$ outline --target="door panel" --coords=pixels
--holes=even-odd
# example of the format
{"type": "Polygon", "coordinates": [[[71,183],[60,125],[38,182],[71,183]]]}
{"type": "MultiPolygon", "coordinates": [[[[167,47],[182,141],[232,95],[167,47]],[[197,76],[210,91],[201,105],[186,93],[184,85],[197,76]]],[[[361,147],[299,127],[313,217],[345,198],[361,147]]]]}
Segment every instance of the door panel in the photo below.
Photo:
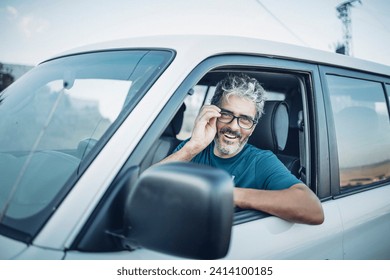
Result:
{"type": "Polygon", "coordinates": [[[241,224],[233,227],[232,237],[230,250],[226,259],[342,259],[342,225],[340,215],[335,201],[328,201],[323,203],[323,207],[325,216],[325,222],[321,225],[317,226],[313,226],[288,222],[275,217],[271,217],[241,224]]]}
{"type": "Polygon", "coordinates": [[[389,201],[390,193],[390,185],[383,187],[369,190],[342,198],[336,201],[340,209],[344,227],[344,234],[343,239],[345,255],[344,259],[390,259],[390,240],[389,236],[390,230],[390,205],[389,201]]]}

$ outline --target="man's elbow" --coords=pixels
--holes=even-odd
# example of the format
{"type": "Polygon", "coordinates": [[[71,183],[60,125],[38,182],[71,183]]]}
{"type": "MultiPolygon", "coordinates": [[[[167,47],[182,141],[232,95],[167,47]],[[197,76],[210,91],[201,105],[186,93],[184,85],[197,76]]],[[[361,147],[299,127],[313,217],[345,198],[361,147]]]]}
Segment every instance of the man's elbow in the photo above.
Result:
{"type": "Polygon", "coordinates": [[[306,205],[300,210],[300,217],[303,222],[307,224],[314,225],[319,225],[323,223],[325,219],[323,210],[321,202],[318,198],[306,185],[302,184],[298,184],[292,187],[301,195],[301,199],[302,205],[306,205]]]}
{"type": "Polygon", "coordinates": [[[324,221],[325,219],[323,210],[321,205],[319,205],[318,209],[314,210],[308,218],[308,219],[307,223],[311,225],[321,225],[324,221]]]}
{"type": "Polygon", "coordinates": [[[321,203],[318,201],[317,203],[313,203],[310,207],[305,207],[296,212],[295,221],[299,223],[302,223],[312,225],[319,225],[323,223],[325,219],[323,209],[321,203]]]}

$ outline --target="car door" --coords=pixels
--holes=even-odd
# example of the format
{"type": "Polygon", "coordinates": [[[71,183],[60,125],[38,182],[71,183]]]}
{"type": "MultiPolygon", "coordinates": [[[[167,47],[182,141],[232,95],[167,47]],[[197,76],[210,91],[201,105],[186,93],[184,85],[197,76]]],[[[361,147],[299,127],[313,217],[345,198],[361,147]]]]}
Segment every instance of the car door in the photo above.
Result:
{"type": "MultiPolygon", "coordinates": [[[[235,224],[233,228],[231,246],[227,259],[342,259],[342,223],[337,203],[330,198],[330,191],[327,131],[322,128],[326,126],[323,104],[324,104],[319,79],[319,75],[315,65],[279,59],[251,58],[250,62],[256,70],[265,72],[290,74],[299,79],[299,92],[301,96],[302,108],[298,111],[294,103],[299,97],[295,95],[289,100],[291,119],[290,126],[294,127],[297,117],[292,114],[303,112],[304,129],[298,133],[302,142],[292,147],[305,150],[300,155],[301,169],[305,169],[305,174],[300,174],[301,178],[306,178],[306,184],[312,188],[321,199],[325,215],[325,222],[318,226],[313,226],[289,222],[276,217],[269,216],[259,212],[246,210],[235,214],[235,224]]],[[[294,131],[290,128],[291,137],[297,137],[294,131]]],[[[246,65],[250,64],[246,60],[246,65]]]]}
{"type": "Polygon", "coordinates": [[[330,130],[331,137],[332,171],[334,175],[332,179],[332,192],[341,214],[344,230],[343,237],[344,259],[390,259],[390,242],[387,234],[390,230],[390,130],[388,101],[389,77],[375,75],[329,67],[321,67],[323,83],[326,87],[326,94],[329,123],[335,125],[330,130]]]}

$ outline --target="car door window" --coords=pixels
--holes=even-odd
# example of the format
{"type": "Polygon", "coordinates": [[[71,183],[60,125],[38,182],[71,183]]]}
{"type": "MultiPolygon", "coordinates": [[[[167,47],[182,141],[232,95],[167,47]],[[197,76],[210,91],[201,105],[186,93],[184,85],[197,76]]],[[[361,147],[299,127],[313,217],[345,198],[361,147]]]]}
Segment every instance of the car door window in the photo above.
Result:
{"type": "Polygon", "coordinates": [[[333,113],[337,143],[338,156],[340,176],[340,186],[344,189],[357,186],[368,185],[390,179],[390,131],[389,114],[385,95],[382,84],[377,82],[333,75],[327,75],[330,97],[333,113]]]}

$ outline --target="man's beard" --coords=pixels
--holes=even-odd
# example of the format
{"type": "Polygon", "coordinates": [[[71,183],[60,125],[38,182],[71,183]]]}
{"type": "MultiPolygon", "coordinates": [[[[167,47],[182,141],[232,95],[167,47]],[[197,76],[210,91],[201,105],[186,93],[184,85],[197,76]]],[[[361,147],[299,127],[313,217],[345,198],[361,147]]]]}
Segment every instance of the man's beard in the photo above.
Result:
{"type": "Polygon", "coordinates": [[[242,134],[240,132],[231,130],[229,127],[223,127],[216,135],[215,140],[214,138],[216,148],[219,153],[224,156],[230,156],[239,153],[247,142],[249,137],[243,138],[242,134]],[[237,137],[231,141],[230,141],[223,136],[223,134],[227,134],[230,136],[237,137]]]}

